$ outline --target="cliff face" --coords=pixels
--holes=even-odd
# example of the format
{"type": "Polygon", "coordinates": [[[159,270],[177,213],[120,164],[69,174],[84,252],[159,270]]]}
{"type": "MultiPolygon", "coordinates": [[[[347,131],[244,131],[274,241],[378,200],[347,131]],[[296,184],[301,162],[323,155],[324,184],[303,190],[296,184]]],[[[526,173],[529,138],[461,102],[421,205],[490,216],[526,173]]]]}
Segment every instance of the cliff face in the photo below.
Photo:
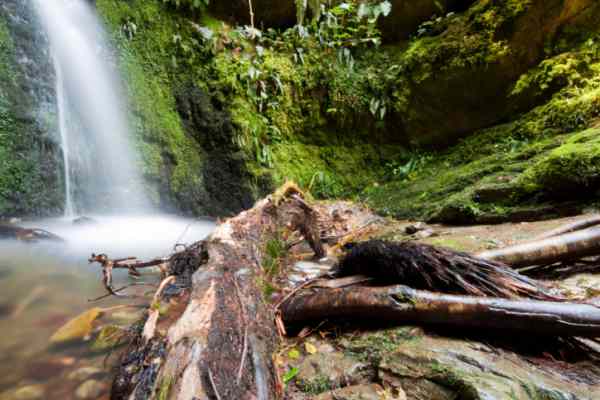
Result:
{"type": "MultiPolygon", "coordinates": [[[[557,147],[569,136],[593,125],[596,117],[597,26],[594,22],[600,14],[600,5],[591,0],[431,1],[391,1],[392,9],[384,11],[380,2],[371,2],[365,18],[356,4],[322,9],[318,20],[316,2],[309,0],[301,11],[293,0],[273,6],[269,0],[253,1],[258,36],[235,25],[249,23],[248,2],[239,0],[226,9],[217,1],[194,9],[191,2],[163,2],[152,0],[96,0],[96,6],[113,38],[127,90],[132,123],[143,162],[143,172],[156,205],[193,214],[228,215],[247,207],[259,196],[287,179],[295,180],[318,197],[361,197],[386,214],[447,220],[471,220],[476,213],[501,217],[524,205],[560,201],[544,183],[554,170],[557,147]],[[486,189],[509,186],[500,200],[486,189]],[[304,14],[305,29],[293,29],[298,14],[304,14]],[[532,160],[540,163],[534,170],[526,165],[532,160]]],[[[58,187],[60,165],[54,165],[54,181],[58,187]]],[[[571,158],[578,159],[579,149],[567,149],[571,158]]],[[[590,168],[584,175],[594,182],[590,168]]]]}
{"type": "Polygon", "coordinates": [[[59,213],[63,202],[63,185],[59,150],[55,136],[56,115],[54,98],[53,71],[45,38],[36,30],[33,14],[27,1],[5,0],[0,5],[0,216],[23,215],[47,216],[59,213]]]}

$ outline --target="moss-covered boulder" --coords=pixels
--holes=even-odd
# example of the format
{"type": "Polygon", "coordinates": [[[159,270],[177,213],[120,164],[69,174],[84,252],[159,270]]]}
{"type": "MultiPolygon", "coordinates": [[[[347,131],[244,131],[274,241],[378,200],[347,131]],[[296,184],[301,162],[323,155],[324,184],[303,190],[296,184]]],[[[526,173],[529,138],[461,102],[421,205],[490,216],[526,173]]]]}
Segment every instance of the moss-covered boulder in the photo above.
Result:
{"type": "Polygon", "coordinates": [[[557,33],[564,29],[574,29],[581,20],[594,11],[597,16],[599,7],[594,1],[578,0],[554,0],[550,1],[532,0],[528,1],[478,1],[464,13],[441,19],[438,23],[442,32],[433,36],[425,36],[410,42],[407,49],[397,55],[398,77],[395,83],[397,89],[392,95],[394,117],[402,122],[393,134],[404,136],[416,144],[439,147],[443,147],[476,130],[498,122],[517,112],[528,110],[541,100],[531,93],[514,93],[513,89],[520,76],[544,59],[546,46],[554,40],[557,33]]]}

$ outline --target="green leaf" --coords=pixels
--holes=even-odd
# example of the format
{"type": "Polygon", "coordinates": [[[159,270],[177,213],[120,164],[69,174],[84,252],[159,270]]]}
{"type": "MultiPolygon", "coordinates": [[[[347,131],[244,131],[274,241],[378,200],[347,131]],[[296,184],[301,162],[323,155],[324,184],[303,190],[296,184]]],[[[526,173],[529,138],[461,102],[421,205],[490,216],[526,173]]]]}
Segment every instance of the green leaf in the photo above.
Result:
{"type": "Polygon", "coordinates": [[[293,349],[291,349],[288,353],[288,357],[291,359],[298,359],[300,356],[300,352],[295,348],[293,349]]]}
{"type": "Polygon", "coordinates": [[[296,377],[299,371],[298,368],[294,367],[293,367],[288,370],[283,376],[283,380],[285,384],[287,384],[296,377]]]}

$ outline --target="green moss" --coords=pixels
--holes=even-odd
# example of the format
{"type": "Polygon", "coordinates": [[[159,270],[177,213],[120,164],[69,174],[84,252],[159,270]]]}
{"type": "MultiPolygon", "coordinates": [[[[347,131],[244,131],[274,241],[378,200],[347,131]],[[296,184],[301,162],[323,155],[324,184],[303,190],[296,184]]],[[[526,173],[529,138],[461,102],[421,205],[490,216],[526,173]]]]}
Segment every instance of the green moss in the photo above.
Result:
{"type": "Polygon", "coordinates": [[[199,143],[185,133],[181,115],[177,112],[174,92],[176,87],[186,80],[194,80],[194,75],[190,73],[180,73],[177,63],[178,49],[174,39],[183,32],[189,32],[189,22],[183,17],[157,2],[138,0],[130,2],[111,0],[97,0],[96,6],[112,32],[120,58],[120,65],[130,104],[131,124],[134,128],[138,151],[141,156],[141,167],[155,203],[179,203],[180,208],[202,213],[202,205],[198,203],[203,182],[202,175],[204,152],[199,143]]]}
{"type": "Polygon", "coordinates": [[[480,131],[448,150],[432,154],[428,162],[408,179],[393,179],[381,185],[368,187],[363,193],[363,198],[379,212],[405,218],[422,218],[454,222],[471,222],[529,215],[552,198],[557,202],[593,195],[598,173],[594,164],[598,161],[598,130],[584,130],[594,124],[600,114],[600,82],[598,73],[600,66],[600,46],[586,37],[583,42],[568,51],[547,59],[521,77],[514,86],[513,95],[543,96],[547,99],[539,106],[524,114],[515,117],[513,121],[480,131]]]}
{"type": "Polygon", "coordinates": [[[573,136],[564,144],[540,158],[531,166],[525,170],[520,178],[519,183],[525,192],[541,192],[559,195],[564,192],[574,190],[582,194],[596,187],[600,180],[600,129],[592,129],[573,136]]]}
{"type": "MultiPolygon", "coordinates": [[[[62,202],[62,187],[57,176],[60,172],[54,170],[55,166],[51,155],[54,144],[49,142],[36,122],[23,115],[32,107],[30,94],[23,89],[22,78],[16,58],[15,46],[3,14],[0,11],[0,216],[50,215],[58,211],[62,202]]],[[[52,126],[53,122],[52,116],[48,115],[47,125],[52,126]]]]}
{"type": "Polygon", "coordinates": [[[325,392],[329,390],[333,389],[332,385],[327,376],[323,375],[316,375],[313,379],[306,381],[298,381],[296,384],[300,389],[303,392],[310,395],[317,395],[325,392]]]}
{"type": "Polygon", "coordinates": [[[381,48],[349,47],[347,52],[321,44],[314,35],[302,39],[295,30],[263,32],[261,37],[251,41],[201,10],[190,13],[150,0],[97,0],[97,4],[118,43],[146,178],[154,185],[156,198],[164,196],[164,187],[178,199],[199,203],[206,200],[207,153],[222,148],[225,170],[234,162],[250,185],[242,187],[254,196],[291,178],[320,198],[356,197],[357,193],[378,211],[396,216],[469,222],[526,210],[543,200],[542,187],[575,168],[582,169],[591,188],[594,181],[595,148],[587,151],[581,164],[573,161],[583,146],[571,146],[551,155],[573,133],[590,125],[600,114],[600,59],[594,35],[566,31],[554,40],[536,37],[536,52],[531,57],[528,29],[546,32],[544,25],[555,22],[523,17],[539,15],[541,3],[522,0],[476,2],[468,11],[441,19],[436,29],[400,45],[381,48]],[[227,111],[235,128],[231,136],[215,142],[185,125],[186,111],[179,110],[176,91],[191,84],[209,93],[215,107],[227,111]],[[394,143],[443,141],[469,133],[472,129],[490,125],[502,119],[513,121],[483,130],[449,150],[434,154],[408,174],[389,173],[406,164],[406,151],[394,143]],[[472,113],[481,86],[494,97],[486,108],[472,113]],[[537,58],[545,44],[547,58],[535,66],[537,58]],[[209,27],[213,32],[208,40],[197,27],[209,27]],[[541,104],[521,116],[516,112],[541,104]]]}
{"type": "Polygon", "coordinates": [[[419,336],[414,333],[414,327],[402,327],[398,328],[385,329],[370,333],[366,333],[356,337],[352,337],[349,341],[343,336],[340,343],[348,354],[361,360],[367,362],[379,363],[383,356],[394,353],[400,346],[414,340],[418,340],[419,336]]]}

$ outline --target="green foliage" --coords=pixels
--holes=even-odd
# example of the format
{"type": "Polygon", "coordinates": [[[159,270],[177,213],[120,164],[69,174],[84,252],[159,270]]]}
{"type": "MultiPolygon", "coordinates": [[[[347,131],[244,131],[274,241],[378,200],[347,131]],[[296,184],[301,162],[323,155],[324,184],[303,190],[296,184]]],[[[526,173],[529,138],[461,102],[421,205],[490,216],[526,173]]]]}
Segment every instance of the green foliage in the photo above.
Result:
{"type": "Polygon", "coordinates": [[[419,152],[413,152],[415,153],[410,153],[398,160],[391,161],[386,164],[386,168],[388,171],[388,176],[392,176],[392,179],[407,180],[414,179],[419,169],[426,165],[426,164],[432,157],[432,156],[419,152]]]}
{"type": "Polygon", "coordinates": [[[281,264],[287,253],[286,243],[282,238],[281,234],[275,234],[273,237],[266,241],[264,252],[263,264],[262,265],[263,271],[269,279],[276,277],[280,272],[281,264]]]}
{"type": "Polygon", "coordinates": [[[210,0],[161,0],[165,3],[171,4],[176,6],[177,7],[187,7],[193,9],[199,9],[201,8],[209,5],[210,0]]]}
{"type": "Polygon", "coordinates": [[[294,367],[291,367],[283,376],[283,381],[286,385],[294,379],[297,375],[299,371],[298,368],[294,367]]]}

